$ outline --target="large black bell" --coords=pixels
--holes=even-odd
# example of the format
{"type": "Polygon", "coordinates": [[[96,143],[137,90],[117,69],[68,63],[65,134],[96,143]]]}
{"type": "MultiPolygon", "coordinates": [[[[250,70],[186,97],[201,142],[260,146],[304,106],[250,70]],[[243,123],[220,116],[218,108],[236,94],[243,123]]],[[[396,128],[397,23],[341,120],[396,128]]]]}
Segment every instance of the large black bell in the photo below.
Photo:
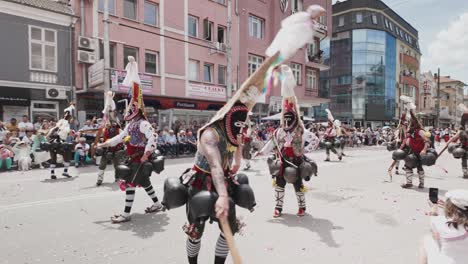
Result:
{"type": "Polygon", "coordinates": [[[311,177],[314,173],[314,170],[312,164],[306,161],[303,161],[299,167],[300,175],[300,176],[302,179],[306,179],[311,177]]]}
{"type": "Polygon", "coordinates": [[[299,170],[293,167],[289,166],[285,168],[283,172],[283,177],[286,181],[288,183],[295,183],[297,179],[298,175],[297,171],[299,170]]]}
{"type": "Polygon", "coordinates": [[[122,179],[126,179],[130,177],[131,173],[131,169],[126,165],[121,164],[116,167],[115,172],[116,177],[122,179]]]}
{"type": "Polygon", "coordinates": [[[421,161],[422,165],[427,166],[431,166],[435,164],[436,162],[437,157],[436,156],[433,152],[428,152],[424,155],[421,155],[421,161]]]}
{"type": "Polygon", "coordinates": [[[172,177],[165,179],[164,186],[164,195],[162,203],[167,209],[174,209],[184,205],[188,199],[188,191],[186,186],[181,183],[179,178],[172,177]]]}
{"type": "Polygon", "coordinates": [[[147,161],[142,164],[141,165],[140,171],[141,170],[143,175],[148,176],[148,177],[151,176],[151,175],[153,171],[153,166],[151,162],[147,161]]]}
{"type": "Polygon", "coordinates": [[[48,151],[50,150],[51,146],[52,145],[48,142],[43,142],[39,144],[41,145],[40,146],[41,150],[48,151]]]}
{"type": "Polygon", "coordinates": [[[409,156],[408,154],[404,160],[405,160],[405,165],[406,167],[411,169],[416,167],[417,165],[417,158],[415,154],[409,154],[409,156]]]}
{"type": "Polygon", "coordinates": [[[255,196],[253,191],[251,187],[247,184],[240,184],[234,188],[234,192],[233,197],[235,204],[239,206],[240,207],[253,211],[253,209],[256,205],[255,196]]]}
{"type": "Polygon", "coordinates": [[[164,166],[165,160],[163,156],[159,156],[154,159],[153,159],[151,163],[152,163],[153,169],[157,174],[159,174],[164,170],[164,166]]]}
{"type": "Polygon", "coordinates": [[[212,213],[214,209],[214,205],[218,197],[218,196],[211,192],[205,190],[201,191],[200,191],[191,197],[189,208],[191,217],[195,220],[204,220],[208,218],[212,213]]]}
{"type": "Polygon", "coordinates": [[[447,149],[450,154],[453,154],[453,151],[460,146],[458,143],[449,143],[448,147],[447,149]]]}
{"type": "Polygon", "coordinates": [[[242,173],[237,173],[235,177],[237,182],[240,184],[249,184],[249,180],[247,175],[242,173]]]}
{"type": "Polygon", "coordinates": [[[340,148],[341,144],[341,141],[338,139],[337,138],[334,142],[334,147],[336,148],[340,148]]]}
{"type": "Polygon", "coordinates": [[[327,140],[324,144],[324,147],[327,149],[331,149],[333,147],[333,143],[332,143],[328,141],[327,140]]]}
{"type": "Polygon", "coordinates": [[[390,142],[392,143],[387,144],[387,149],[388,151],[392,151],[396,150],[396,143],[394,142],[390,142]]]}
{"type": "Polygon", "coordinates": [[[103,156],[104,152],[104,149],[99,147],[97,148],[96,148],[94,152],[95,156],[103,156]]]}
{"type": "Polygon", "coordinates": [[[392,159],[397,161],[402,160],[404,160],[407,154],[404,150],[399,149],[395,150],[392,154],[392,159]]]}
{"type": "Polygon", "coordinates": [[[466,151],[465,150],[464,148],[460,147],[459,147],[455,149],[452,154],[453,154],[454,158],[458,159],[463,158],[463,155],[464,157],[466,151]]]}

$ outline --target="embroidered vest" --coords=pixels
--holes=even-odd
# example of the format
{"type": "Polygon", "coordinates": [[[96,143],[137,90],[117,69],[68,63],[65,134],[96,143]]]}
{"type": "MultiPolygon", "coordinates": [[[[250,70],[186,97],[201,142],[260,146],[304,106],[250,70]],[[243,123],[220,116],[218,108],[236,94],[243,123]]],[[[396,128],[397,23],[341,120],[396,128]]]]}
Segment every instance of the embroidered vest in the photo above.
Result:
{"type": "Polygon", "coordinates": [[[146,137],[140,130],[140,125],[143,120],[144,119],[141,119],[136,121],[132,121],[129,125],[128,129],[128,133],[130,137],[130,142],[128,143],[132,146],[137,147],[145,147],[146,145],[146,137]]]}
{"type": "MultiPolygon", "coordinates": [[[[302,156],[304,151],[303,147],[302,134],[302,130],[299,126],[292,132],[286,132],[282,129],[278,129],[277,132],[276,136],[278,144],[279,150],[280,152],[281,150],[283,157],[286,153],[285,152],[285,145],[287,141],[291,141],[291,147],[295,156],[298,157],[302,156]]],[[[287,155],[285,156],[289,156],[291,155],[287,155]]]]}

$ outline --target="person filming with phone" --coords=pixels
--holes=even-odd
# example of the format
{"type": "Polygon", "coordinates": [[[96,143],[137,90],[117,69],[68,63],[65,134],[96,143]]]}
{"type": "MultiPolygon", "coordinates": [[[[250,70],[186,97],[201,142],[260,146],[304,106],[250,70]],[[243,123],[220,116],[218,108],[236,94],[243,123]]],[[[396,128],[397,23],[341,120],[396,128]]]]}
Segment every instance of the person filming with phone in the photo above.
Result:
{"type": "Polygon", "coordinates": [[[439,264],[451,264],[468,263],[468,190],[453,190],[446,193],[446,201],[439,200],[437,196],[438,189],[431,188],[429,192],[430,202],[431,200],[432,211],[428,213],[431,217],[431,235],[427,235],[424,239],[423,244],[420,261],[421,264],[431,264],[435,263],[439,264]],[[438,207],[444,207],[444,213],[439,215],[438,211],[438,207]]]}

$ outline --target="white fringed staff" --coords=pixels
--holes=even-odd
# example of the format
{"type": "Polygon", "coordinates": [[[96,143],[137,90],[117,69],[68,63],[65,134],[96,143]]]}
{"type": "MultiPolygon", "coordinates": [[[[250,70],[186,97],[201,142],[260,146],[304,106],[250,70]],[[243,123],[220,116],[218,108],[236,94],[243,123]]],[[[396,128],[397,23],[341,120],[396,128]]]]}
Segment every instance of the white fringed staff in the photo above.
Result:
{"type": "Polygon", "coordinates": [[[242,261],[238,250],[235,244],[234,238],[230,226],[227,222],[226,217],[219,219],[225,237],[228,244],[228,245],[233,261],[234,264],[242,264],[242,261]]]}

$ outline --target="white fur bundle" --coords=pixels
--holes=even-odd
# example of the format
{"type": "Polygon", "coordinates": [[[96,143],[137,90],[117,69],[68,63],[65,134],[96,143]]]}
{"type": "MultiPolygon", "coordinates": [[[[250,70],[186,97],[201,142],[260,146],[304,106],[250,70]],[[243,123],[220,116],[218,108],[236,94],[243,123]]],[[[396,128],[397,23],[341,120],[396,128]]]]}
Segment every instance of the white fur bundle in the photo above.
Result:
{"type": "Polygon", "coordinates": [[[296,87],[296,83],[297,83],[293,73],[290,67],[284,64],[280,66],[280,71],[282,76],[281,81],[281,94],[283,98],[287,98],[296,96],[295,95],[294,88],[296,87]]]}
{"type": "Polygon", "coordinates": [[[413,98],[408,96],[402,95],[401,94],[400,99],[403,103],[404,106],[406,110],[412,110],[416,109],[413,98]]]}
{"type": "Polygon", "coordinates": [[[328,120],[332,121],[333,123],[334,119],[334,118],[330,110],[329,109],[325,109],[326,113],[327,111],[327,116],[328,120]]]}
{"type": "Polygon", "coordinates": [[[57,123],[56,125],[58,128],[58,134],[62,140],[66,140],[68,135],[70,131],[70,126],[68,121],[64,119],[60,119],[57,123]]]}
{"type": "Polygon", "coordinates": [[[125,68],[126,72],[126,75],[122,83],[122,85],[129,87],[133,86],[133,82],[140,84],[141,82],[138,73],[138,65],[133,56],[128,56],[128,61],[129,61],[125,68]]]}
{"type": "Polygon", "coordinates": [[[468,108],[462,103],[461,102],[458,106],[458,109],[463,112],[465,113],[468,112],[468,108]]]}
{"type": "Polygon", "coordinates": [[[321,15],[326,11],[320,5],[313,5],[308,7],[306,12],[299,12],[292,15],[283,20],[281,24],[281,28],[275,37],[273,41],[266,51],[266,55],[270,57],[279,51],[282,60],[286,60],[295,54],[297,50],[301,48],[308,43],[312,42],[315,31],[316,32],[317,22],[313,20],[321,15]]]}
{"type": "Polygon", "coordinates": [[[103,111],[101,112],[104,114],[105,114],[110,111],[114,111],[116,109],[116,105],[113,99],[115,94],[114,93],[114,92],[109,91],[106,93],[105,100],[105,106],[103,111]]]}

